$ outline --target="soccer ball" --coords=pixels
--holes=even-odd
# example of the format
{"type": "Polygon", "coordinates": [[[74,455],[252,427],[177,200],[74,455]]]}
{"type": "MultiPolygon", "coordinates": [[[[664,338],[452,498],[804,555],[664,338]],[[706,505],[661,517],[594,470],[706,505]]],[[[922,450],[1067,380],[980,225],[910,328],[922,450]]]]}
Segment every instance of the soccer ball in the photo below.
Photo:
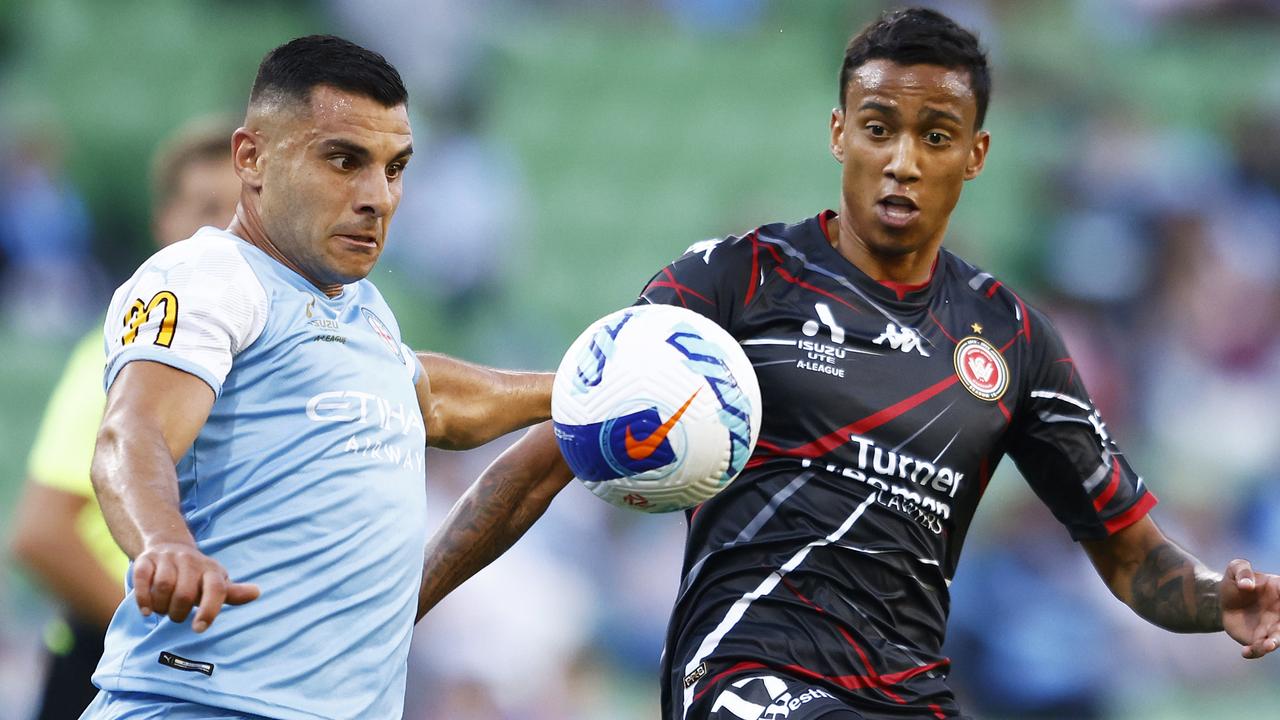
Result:
{"type": "Polygon", "coordinates": [[[743,468],[758,439],[762,400],[756,375],[743,350],[729,333],[712,321],[692,311],[668,305],[642,305],[617,311],[591,324],[569,348],[556,373],[552,396],[554,430],[561,452],[576,476],[595,494],[613,504],[648,512],[666,512],[690,508],[710,498],[731,482],[743,468]]]}

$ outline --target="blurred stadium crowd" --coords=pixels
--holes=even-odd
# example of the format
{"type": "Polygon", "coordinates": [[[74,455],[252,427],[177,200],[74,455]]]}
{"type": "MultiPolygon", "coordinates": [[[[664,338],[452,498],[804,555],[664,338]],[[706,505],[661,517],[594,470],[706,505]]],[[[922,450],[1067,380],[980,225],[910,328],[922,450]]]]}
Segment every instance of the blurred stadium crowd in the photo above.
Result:
{"type": "MultiPolygon", "coordinates": [[[[548,369],[587,322],[629,302],[650,274],[694,241],[835,206],[838,170],[825,151],[842,42],[887,4],[846,0],[359,0],[316,2],[12,0],[0,6],[0,387],[0,530],[6,530],[40,410],[73,341],[98,320],[111,288],[148,252],[146,160],[157,139],[194,114],[238,112],[262,52],[296,34],[333,31],[379,50],[398,66],[411,90],[417,150],[383,264],[373,276],[398,312],[407,343],[496,365],[548,369]]],[[[1063,332],[1110,429],[1162,501],[1154,516],[1214,568],[1241,554],[1263,570],[1280,570],[1280,27],[1280,6],[1273,0],[956,1],[931,3],[979,31],[993,59],[992,150],[985,173],[963,197],[947,243],[1045,307],[1063,332]]],[[[416,631],[406,711],[409,720],[654,718],[658,656],[679,570],[683,519],[625,514],[572,487],[518,546],[439,607],[416,631]]],[[[950,648],[956,686],[974,715],[986,718],[1213,718],[1279,701],[1277,662],[1244,663],[1227,637],[1176,637],[1146,625],[1109,596],[1081,554],[1007,464],[991,485],[954,584],[950,648]]],[[[0,717],[23,720],[39,687],[41,624],[54,612],[45,596],[5,558],[0,561],[0,717]]],[[[499,448],[428,457],[432,525],[499,448]]]]}

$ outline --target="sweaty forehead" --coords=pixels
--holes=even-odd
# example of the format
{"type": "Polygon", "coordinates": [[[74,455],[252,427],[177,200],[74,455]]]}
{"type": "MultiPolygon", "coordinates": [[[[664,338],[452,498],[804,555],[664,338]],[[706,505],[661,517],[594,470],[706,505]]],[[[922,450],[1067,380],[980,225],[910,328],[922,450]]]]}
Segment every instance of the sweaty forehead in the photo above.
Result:
{"type": "Polygon", "coordinates": [[[970,73],[964,69],[947,68],[928,64],[903,65],[889,60],[875,59],[864,63],[852,72],[846,92],[846,106],[853,111],[865,100],[872,98],[892,104],[900,102],[924,102],[929,104],[948,105],[955,109],[976,113],[976,99],[970,84],[970,73]]]}
{"type": "Polygon", "coordinates": [[[357,135],[382,142],[404,145],[411,142],[412,136],[407,109],[403,104],[387,107],[367,96],[347,92],[327,86],[319,86],[311,92],[309,111],[303,120],[310,128],[312,137],[320,137],[357,135]]]}

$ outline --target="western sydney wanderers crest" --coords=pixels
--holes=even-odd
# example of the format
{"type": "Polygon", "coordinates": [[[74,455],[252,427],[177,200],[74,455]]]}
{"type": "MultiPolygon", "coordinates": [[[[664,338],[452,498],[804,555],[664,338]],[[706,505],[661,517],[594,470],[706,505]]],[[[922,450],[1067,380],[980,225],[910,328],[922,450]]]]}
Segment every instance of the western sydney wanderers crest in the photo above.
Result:
{"type": "Polygon", "coordinates": [[[961,382],[967,390],[977,398],[992,402],[999,400],[1008,388],[1010,374],[1006,361],[998,350],[984,338],[976,336],[970,336],[961,340],[956,347],[954,355],[955,370],[961,382]]]}
{"type": "Polygon", "coordinates": [[[400,360],[402,364],[407,364],[401,349],[400,344],[377,315],[367,308],[361,308],[361,312],[376,334],[381,338],[391,351],[395,357],[400,360]]]}

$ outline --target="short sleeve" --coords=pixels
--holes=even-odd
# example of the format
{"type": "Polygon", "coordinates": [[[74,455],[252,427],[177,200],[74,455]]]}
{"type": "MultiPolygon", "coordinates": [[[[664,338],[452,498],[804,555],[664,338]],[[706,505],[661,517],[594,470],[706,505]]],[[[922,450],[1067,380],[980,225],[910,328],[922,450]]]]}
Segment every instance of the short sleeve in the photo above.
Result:
{"type": "Polygon", "coordinates": [[[754,255],[749,238],[730,237],[726,239],[705,240],[694,244],[687,249],[684,254],[652,277],[636,303],[664,304],[680,306],[702,314],[730,331],[734,320],[751,299],[758,284],[759,273],[753,270],[754,255]]]}
{"type": "Polygon", "coordinates": [[[1089,397],[1078,372],[1058,332],[1040,312],[1028,309],[1026,332],[1030,334],[1025,382],[1007,442],[1009,453],[1030,485],[1076,540],[1103,539],[1139,520],[1158,502],[1126,460],[1089,397]]]}
{"type": "Polygon", "coordinates": [[[159,362],[199,377],[219,395],[234,357],[256,339],[266,324],[268,301],[264,287],[238,247],[241,241],[219,235],[200,235],[168,247],[153,256],[115,293],[104,327],[107,350],[105,385],[108,389],[121,369],[130,361],[145,360],[159,362]]]}
{"type": "Polygon", "coordinates": [[[98,429],[104,409],[105,399],[101,384],[103,363],[102,345],[99,333],[93,332],[76,346],[49,400],[28,460],[28,473],[34,482],[85,497],[93,497],[89,471],[98,429]]]}
{"type": "Polygon", "coordinates": [[[412,382],[415,386],[421,378],[424,371],[421,362],[418,361],[415,352],[405,344],[401,342],[401,352],[403,357],[407,359],[408,371],[412,382]]]}

